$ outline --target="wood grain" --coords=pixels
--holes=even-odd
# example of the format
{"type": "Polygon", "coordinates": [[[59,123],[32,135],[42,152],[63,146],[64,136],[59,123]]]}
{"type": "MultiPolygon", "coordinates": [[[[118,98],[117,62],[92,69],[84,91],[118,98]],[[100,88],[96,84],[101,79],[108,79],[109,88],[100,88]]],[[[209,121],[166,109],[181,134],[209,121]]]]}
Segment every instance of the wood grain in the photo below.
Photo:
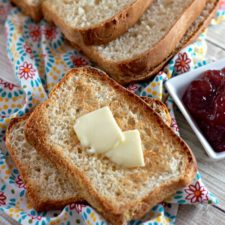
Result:
{"type": "Polygon", "coordinates": [[[8,58],[7,56],[6,49],[6,38],[4,34],[4,28],[1,24],[0,26],[0,77],[7,81],[15,84],[19,84],[20,83],[16,80],[15,76],[11,63],[8,58]]]}
{"type": "Polygon", "coordinates": [[[176,225],[221,225],[225,224],[225,214],[219,210],[211,206],[195,205],[196,206],[186,205],[185,206],[181,206],[178,212],[177,220],[176,221],[176,225]]]}
{"type": "Polygon", "coordinates": [[[225,30],[225,24],[224,21],[221,25],[217,26],[211,26],[209,29],[210,32],[208,32],[207,39],[209,42],[215,46],[219,47],[224,50],[225,50],[225,36],[224,38],[225,30]]]}

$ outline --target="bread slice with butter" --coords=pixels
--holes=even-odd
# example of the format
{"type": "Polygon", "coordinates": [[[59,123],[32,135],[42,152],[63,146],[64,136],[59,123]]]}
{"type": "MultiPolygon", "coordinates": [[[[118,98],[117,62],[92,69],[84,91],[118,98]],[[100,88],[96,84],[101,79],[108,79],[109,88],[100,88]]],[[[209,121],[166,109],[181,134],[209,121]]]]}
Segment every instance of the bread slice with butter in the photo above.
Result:
{"type": "Polygon", "coordinates": [[[71,181],[80,186],[81,196],[87,201],[113,225],[119,225],[126,224],[129,220],[140,218],[145,215],[147,211],[157,203],[172,195],[179,189],[186,186],[191,183],[195,176],[197,167],[195,159],[191,151],[182,139],[175,134],[149,106],[140,98],[127,90],[108,77],[105,73],[90,67],[83,67],[70,70],[65,76],[55,87],[49,95],[49,99],[42,104],[31,115],[26,124],[25,133],[27,141],[43,154],[47,155],[50,160],[61,170],[67,174],[71,181]],[[108,106],[112,112],[114,117],[120,128],[124,131],[137,129],[140,132],[144,154],[145,167],[127,168],[114,163],[102,154],[92,154],[88,153],[87,149],[81,146],[73,128],[75,121],[81,116],[105,106],[108,106]]]}
{"type": "MultiPolygon", "coordinates": [[[[11,120],[7,130],[6,137],[6,144],[10,154],[26,185],[27,191],[27,196],[33,208],[34,208],[38,211],[50,210],[64,207],[65,205],[82,199],[79,195],[78,186],[72,188],[73,184],[70,183],[65,175],[60,174],[53,164],[48,160],[42,156],[30,145],[27,142],[24,135],[24,130],[25,124],[30,114],[26,114],[26,115],[20,118],[15,118],[11,120]],[[20,142],[18,146],[18,141],[20,142]]],[[[166,123],[170,124],[171,120],[170,116],[166,107],[162,102],[153,99],[145,98],[145,101],[164,119],[166,123]]]]}
{"type": "Polygon", "coordinates": [[[26,115],[20,118],[16,118],[12,119],[7,130],[6,137],[6,145],[11,156],[25,183],[27,191],[27,196],[30,203],[37,211],[42,211],[55,209],[59,209],[63,207],[68,204],[81,200],[77,186],[72,184],[67,178],[64,174],[60,174],[53,164],[43,157],[30,145],[27,142],[24,135],[24,128],[27,120],[30,114],[26,114],[26,115]]]}

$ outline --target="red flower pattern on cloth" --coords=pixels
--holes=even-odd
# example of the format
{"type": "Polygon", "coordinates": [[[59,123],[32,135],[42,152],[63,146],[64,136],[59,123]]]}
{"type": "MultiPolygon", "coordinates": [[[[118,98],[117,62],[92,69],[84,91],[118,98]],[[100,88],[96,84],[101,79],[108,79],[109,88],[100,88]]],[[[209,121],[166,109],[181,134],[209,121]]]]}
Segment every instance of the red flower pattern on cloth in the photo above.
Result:
{"type": "Polygon", "coordinates": [[[40,39],[41,35],[41,30],[39,26],[37,25],[32,24],[32,25],[29,26],[29,31],[30,29],[29,33],[30,37],[31,37],[32,41],[38,41],[40,39]]]}
{"type": "Polygon", "coordinates": [[[81,213],[83,208],[87,206],[81,203],[73,203],[69,205],[70,210],[74,210],[74,208],[79,215],[81,213]]]}
{"type": "Polygon", "coordinates": [[[27,62],[24,62],[23,65],[22,64],[19,68],[19,77],[20,79],[23,78],[27,80],[30,78],[32,79],[35,75],[36,70],[34,69],[32,64],[27,62]]]}
{"type": "Polygon", "coordinates": [[[15,182],[19,188],[25,188],[25,185],[20,175],[18,175],[15,180],[15,182]]]}
{"type": "Polygon", "coordinates": [[[6,200],[7,198],[4,193],[0,191],[0,206],[3,205],[7,204],[6,203],[6,200]]]}
{"type": "Polygon", "coordinates": [[[88,65],[87,59],[86,61],[84,58],[83,58],[79,56],[73,56],[75,55],[71,56],[71,61],[73,62],[74,66],[79,67],[83,66],[88,65]]]}
{"type": "Polygon", "coordinates": [[[129,85],[127,89],[131,92],[135,93],[138,89],[138,85],[136,84],[133,84],[129,85]]]}
{"type": "Polygon", "coordinates": [[[4,88],[8,88],[9,90],[13,90],[15,86],[16,88],[17,86],[11,83],[9,83],[1,79],[0,80],[0,86],[1,84],[4,88]]]}
{"type": "Polygon", "coordinates": [[[54,26],[47,26],[44,30],[44,34],[47,40],[51,41],[55,39],[56,37],[56,27],[54,26]]]}
{"type": "Polygon", "coordinates": [[[7,15],[7,11],[5,7],[0,5],[0,16],[6,16],[7,15]]]}
{"type": "Polygon", "coordinates": [[[192,59],[188,58],[188,56],[186,52],[182,53],[178,53],[178,57],[175,63],[175,69],[177,73],[184,73],[189,71],[190,70],[190,66],[191,60],[192,59]]]}
{"type": "Polygon", "coordinates": [[[6,19],[8,13],[11,8],[11,6],[9,5],[0,5],[0,22],[2,18],[4,22],[5,18],[6,19]]]}
{"type": "Polygon", "coordinates": [[[201,185],[198,180],[195,185],[192,184],[188,186],[189,187],[184,189],[184,190],[187,194],[185,198],[186,199],[190,201],[192,202],[190,203],[202,203],[207,200],[208,200],[208,191],[202,186],[201,185]]]}
{"type": "Polygon", "coordinates": [[[173,117],[172,120],[171,127],[175,132],[179,132],[179,128],[175,119],[173,117]]]}
{"type": "Polygon", "coordinates": [[[23,46],[26,52],[26,53],[31,54],[32,54],[32,48],[30,44],[26,43],[25,42],[24,46],[23,46]]]}
{"type": "Polygon", "coordinates": [[[39,221],[43,218],[40,216],[35,216],[30,214],[26,214],[30,217],[31,217],[32,220],[37,220],[39,221]]]}
{"type": "Polygon", "coordinates": [[[225,1],[220,1],[219,6],[220,9],[225,9],[225,1]]]}

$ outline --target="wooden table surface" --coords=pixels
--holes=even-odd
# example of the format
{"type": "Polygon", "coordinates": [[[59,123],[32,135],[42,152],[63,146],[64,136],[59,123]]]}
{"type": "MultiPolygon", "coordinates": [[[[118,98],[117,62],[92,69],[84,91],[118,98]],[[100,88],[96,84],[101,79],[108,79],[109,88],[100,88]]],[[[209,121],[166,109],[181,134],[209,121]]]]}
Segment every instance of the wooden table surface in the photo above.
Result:
{"type": "MultiPolygon", "coordinates": [[[[190,146],[194,152],[198,162],[198,167],[201,173],[204,182],[207,187],[210,191],[216,195],[220,202],[218,206],[211,206],[195,205],[181,206],[179,210],[176,225],[221,225],[225,224],[225,160],[219,161],[217,162],[209,160],[209,159],[200,143],[195,135],[180,112],[176,111],[177,121],[180,128],[181,135],[190,146]]],[[[208,49],[207,58],[212,60],[218,59],[225,58],[225,23],[221,24],[221,25],[209,28],[208,33],[207,41],[208,45],[208,49]]],[[[5,79],[14,83],[18,83],[16,82],[12,67],[6,55],[5,44],[5,38],[3,34],[3,27],[0,26],[0,77],[5,78],[5,79]]],[[[10,223],[4,222],[0,216],[0,225],[9,224],[14,224],[11,220],[10,223]]]]}

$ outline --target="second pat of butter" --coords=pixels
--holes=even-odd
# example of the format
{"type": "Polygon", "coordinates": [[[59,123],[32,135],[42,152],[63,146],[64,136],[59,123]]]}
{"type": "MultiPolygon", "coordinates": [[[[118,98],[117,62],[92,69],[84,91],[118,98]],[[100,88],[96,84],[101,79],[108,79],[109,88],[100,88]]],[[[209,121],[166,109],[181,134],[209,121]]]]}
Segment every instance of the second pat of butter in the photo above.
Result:
{"type": "Polygon", "coordinates": [[[117,124],[109,108],[110,107],[104,107],[102,108],[84,115],[77,119],[76,123],[74,127],[76,133],[82,145],[86,147],[90,147],[96,150],[96,152],[100,153],[104,153],[108,151],[121,141],[123,141],[125,138],[123,133],[117,124]]]}
{"type": "Polygon", "coordinates": [[[110,151],[106,153],[106,156],[113,162],[119,165],[126,167],[132,167],[145,166],[144,158],[141,141],[140,134],[138,130],[132,130],[124,132],[125,137],[125,141],[121,142],[120,144],[116,146],[110,151]]]}

